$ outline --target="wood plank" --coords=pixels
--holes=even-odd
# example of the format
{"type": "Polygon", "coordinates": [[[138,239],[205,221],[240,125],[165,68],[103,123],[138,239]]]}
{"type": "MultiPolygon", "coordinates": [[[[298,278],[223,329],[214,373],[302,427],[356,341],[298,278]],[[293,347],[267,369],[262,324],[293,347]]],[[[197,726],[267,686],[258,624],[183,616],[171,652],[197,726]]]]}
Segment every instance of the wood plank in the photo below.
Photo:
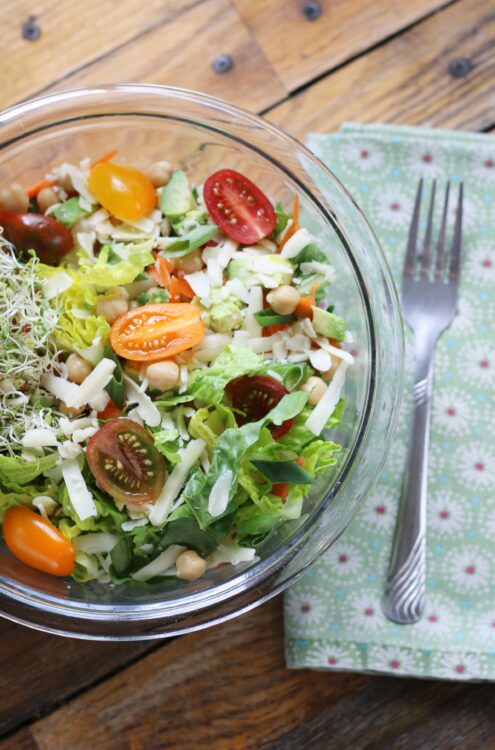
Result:
{"type": "Polygon", "coordinates": [[[289,90],[293,90],[314,78],[370,48],[377,43],[447,4],[450,0],[416,0],[406,3],[395,0],[381,0],[377,3],[366,0],[320,0],[322,14],[317,20],[307,21],[302,12],[303,2],[280,0],[233,0],[241,15],[255,35],[263,51],[282,81],[289,90]]]}
{"type": "Polygon", "coordinates": [[[261,110],[284,98],[286,93],[252,36],[227,0],[208,0],[180,16],[165,27],[156,28],[79,72],[66,78],[57,88],[106,82],[124,82],[137,81],[180,86],[195,89],[227,99],[236,104],[255,110],[261,110]],[[225,74],[216,74],[212,68],[212,61],[221,53],[232,55],[233,68],[225,74]]]}
{"type": "MultiPolygon", "coordinates": [[[[490,684],[476,685],[302,670],[286,670],[284,660],[282,605],[280,596],[255,611],[223,625],[170,642],[51,714],[17,735],[22,741],[21,750],[87,750],[88,746],[104,750],[161,748],[187,750],[205,747],[221,750],[297,750],[301,748],[343,750],[436,750],[440,748],[462,750],[491,750],[493,746],[493,715],[495,708],[495,694],[490,684]]],[[[0,750],[14,750],[13,737],[0,744],[0,750]]]]}
{"type": "Polygon", "coordinates": [[[256,748],[349,695],[368,681],[362,674],[332,675],[285,670],[281,597],[251,613],[221,626],[178,639],[76,699],[46,718],[31,726],[31,731],[40,750],[87,750],[88,746],[104,750],[127,748],[179,748],[185,750],[207,747],[223,750],[256,748]]]}
{"type": "Polygon", "coordinates": [[[33,737],[28,727],[27,727],[20,730],[2,741],[1,742],[2,750],[39,750],[38,746],[33,737]]]}
{"type": "Polygon", "coordinates": [[[90,0],[77,4],[55,0],[8,0],[0,4],[0,28],[2,32],[2,44],[0,52],[0,106],[4,107],[34,94],[56,80],[127,42],[147,29],[163,24],[175,15],[194,4],[197,0],[108,0],[90,0]],[[33,13],[41,31],[40,39],[30,42],[22,37],[22,26],[33,13]]]}
{"type": "Polygon", "coordinates": [[[327,132],[335,130],[345,121],[371,122],[391,122],[479,130],[487,128],[495,123],[495,12],[493,0],[463,0],[428,19],[388,43],[330,75],[269,112],[267,118],[301,139],[308,131],[327,132]],[[449,62],[460,58],[469,60],[472,68],[466,77],[454,79],[448,72],[449,62]]]}
{"type": "Polygon", "coordinates": [[[65,639],[32,630],[1,619],[0,631],[0,735],[56,707],[59,703],[118,669],[123,668],[132,661],[157,646],[151,643],[103,643],[65,639]]]}

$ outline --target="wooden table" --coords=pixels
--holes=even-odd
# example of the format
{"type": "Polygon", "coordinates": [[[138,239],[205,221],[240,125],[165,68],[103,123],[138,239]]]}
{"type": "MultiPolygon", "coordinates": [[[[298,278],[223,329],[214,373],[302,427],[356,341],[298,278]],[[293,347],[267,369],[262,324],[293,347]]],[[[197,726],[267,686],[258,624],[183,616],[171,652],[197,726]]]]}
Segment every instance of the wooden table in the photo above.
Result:
{"type": "MultiPolygon", "coordinates": [[[[65,0],[4,0],[0,5],[0,107],[55,89],[106,82],[141,81],[184,86],[211,93],[258,112],[301,139],[310,131],[330,132],[348,120],[410,123],[487,131],[495,126],[495,0],[322,0],[319,4],[290,0],[87,0],[78,3],[65,0]],[[221,55],[231,55],[232,67],[221,75],[211,65],[221,55]]],[[[1,620],[0,626],[0,750],[154,750],[160,748],[271,749],[361,749],[495,748],[495,692],[490,685],[467,685],[348,674],[285,670],[283,651],[282,601],[279,597],[250,614],[219,627],[168,642],[103,644],[70,640],[38,633],[1,620]]]]}

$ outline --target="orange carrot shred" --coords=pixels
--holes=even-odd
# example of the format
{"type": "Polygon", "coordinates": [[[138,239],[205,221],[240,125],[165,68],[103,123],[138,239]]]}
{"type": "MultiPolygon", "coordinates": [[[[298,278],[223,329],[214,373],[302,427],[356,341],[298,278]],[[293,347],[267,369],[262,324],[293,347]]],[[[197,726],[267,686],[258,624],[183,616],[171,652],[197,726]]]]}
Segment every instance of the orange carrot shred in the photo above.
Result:
{"type": "Polygon", "coordinates": [[[278,497],[283,501],[287,498],[289,490],[289,484],[284,482],[285,483],[277,483],[273,484],[272,489],[272,493],[278,497]]]}
{"type": "Polygon", "coordinates": [[[56,183],[55,181],[51,181],[44,179],[34,184],[26,189],[29,198],[31,199],[37,196],[40,191],[46,188],[53,187],[56,183]]]}
{"type": "Polygon", "coordinates": [[[293,215],[293,222],[290,228],[286,233],[282,241],[278,247],[277,252],[280,253],[282,249],[287,242],[300,228],[299,223],[299,201],[297,193],[294,194],[293,215]]]}
{"type": "Polygon", "coordinates": [[[93,168],[98,165],[101,164],[105,163],[111,160],[118,152],[117,150],[113,150],[109,152],[96,159],[96,160],[91,163],[91,168],[93,168]]]}

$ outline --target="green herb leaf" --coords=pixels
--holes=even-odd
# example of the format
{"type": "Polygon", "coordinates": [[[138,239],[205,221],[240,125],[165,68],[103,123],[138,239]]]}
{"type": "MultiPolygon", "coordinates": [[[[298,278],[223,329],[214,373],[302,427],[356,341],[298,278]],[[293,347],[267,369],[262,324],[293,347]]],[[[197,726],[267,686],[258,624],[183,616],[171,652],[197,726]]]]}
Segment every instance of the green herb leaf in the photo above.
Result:
{"type": "Polygon", "coordinates": [[[127,537],[122,537],[113,548],[110,553],[111,560],[116,574],[120,576],[125,574],[130,569],[132,558],[132,540],[127,537]]]}
{"type": "Polygon", "coordinates": [[[252,459],[252,464],[269,479],[274,483],[279,483],[308,484],[313,481],[313,477],[294,461],[274,461],[256,460],[252,459]]]}
{"type": "Polygon", "coordinates": [[[280,202],[277,202],[275,209],[275,213],[277,218],[277,222],[273,233],[274,237],[278,237],[278,236],[286,227],[290,217],[290,215],[286,214],[280,202]]]}
{"type": "Polygon", "coordinates": [[[274,312],[271,308],[268,308],[253,314],[257,322],[263,327],[275,325],[288,324],[297,320],[296,316],[292,314],[288,315],[281,315],[274,312]]]}
{"type": "Polygon", "coordinates": [[[108,344],[104,348],[104,357],[112,360],[117,364],[113,372],[112,378],[105,388],[105,389],[116,405],[120,409],[122,409],[124,402],[124,392],[123,371],[118,357],[108,344]]]}
{"type": "Polygon", "coordinates": [[[177,238],[164,249],[161,251],[161,255],[166,258],[172,258],[183,257],[212,239],[218,233],[218,226],[209,224],[204,226],[199,226],[187,233],[177,238]]]}
{"type": "Polygon", "coordinates": [[[314,243],[309,243],[292,261],[298,264],[306,262],[316,261],[324,263],[329,263],[329,259],[325,253],[314,243]]]}
{"type": "Polygon", "coordinates": [[[57,207],[52,213],[59,222],[70,228],[81,219],[89,215],[90,212],[84,209],[80,206],[79,197],[72,197],[57,207]]]}

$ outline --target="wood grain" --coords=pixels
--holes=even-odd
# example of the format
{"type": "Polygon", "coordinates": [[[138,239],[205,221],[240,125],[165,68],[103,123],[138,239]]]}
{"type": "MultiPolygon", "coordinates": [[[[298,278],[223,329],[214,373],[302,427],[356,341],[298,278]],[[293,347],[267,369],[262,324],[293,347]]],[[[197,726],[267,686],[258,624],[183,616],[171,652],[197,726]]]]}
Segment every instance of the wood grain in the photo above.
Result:
{"type": "Polygon", "coordinates": [[[268,113],[267,118],[300,138],[310,131],[328,132],[337,129],[345,121],[370,122],[392,122],[478,130],[490,128],[495,122],[495,8],[493,0],[462,0],[373,51],[323,79],[268,113]],[[472,68],[466,77],[455,79],[448,73],[449,62],[459,58],[469,59],[472,68]]]}
{"type": "Polygon", "coordinates": [[[199,0],[148,0],[144,3],[133,0],[86,0],[82,3],[62,2],[58,0],[4,0],[0,5],[0,25],[2,41],[0,52],[0,79],[1,105],[5,106],[34,94],[74,70],[126,43],[149,28],[160,25],[199,0]],[[35,41],[27,41],[22,34],[22,26],[32,14],[41,29],[41,37],[35,41]]]}
{"type": "Polygon", "coordinates": [[[0,735],[56,707],[59,703],[117,669],[121,669],[157,645],[149,643],[102,643],[64,639],[32,630],[1,619],[0,624],[0,735]]]}
{"type": "Polygon", "coordinates": [[[411,2],[356,0],[320,0],[322,15],[316,20],[307,22],[302,13],[302,0],[233,0],[241,15],[255,35],[265,55],[284,84],[291,91],[318,76],[368,49],[378,42],[408,26],[424,16],[447,4],[450,0],[415,0],[411,2]]]}
{"type": "Polygon", "coordinates": [[[285,669],[281,596],[248,615],[221,626],[170,642],[66,705],[0,744],[0,750],[86,750],[92,746],[101,750],[161,750],[195,750],[200,747],[222,750],[350,750],[451,750],[493,750],[493,717],[495,709],[495,693],[491,685],[471,685],[348,674],[285,669]]]}
{"type": "Polygon", "coordinates": [[[137,81],[173,85],[195,89],[227,99],[233,103],[258,111],[284,99],[286,92],[263,55],[254,39],[227,0],[208,0],[183,14],[164,27],[156,28],[76,74],[70,76],[63,81],[63,87],[101,83],[137,81]],[[233,68],[225,74],[216,74],[212,68],[213,59],[221,53],[230,54],[233,59],[233,68]]]}

